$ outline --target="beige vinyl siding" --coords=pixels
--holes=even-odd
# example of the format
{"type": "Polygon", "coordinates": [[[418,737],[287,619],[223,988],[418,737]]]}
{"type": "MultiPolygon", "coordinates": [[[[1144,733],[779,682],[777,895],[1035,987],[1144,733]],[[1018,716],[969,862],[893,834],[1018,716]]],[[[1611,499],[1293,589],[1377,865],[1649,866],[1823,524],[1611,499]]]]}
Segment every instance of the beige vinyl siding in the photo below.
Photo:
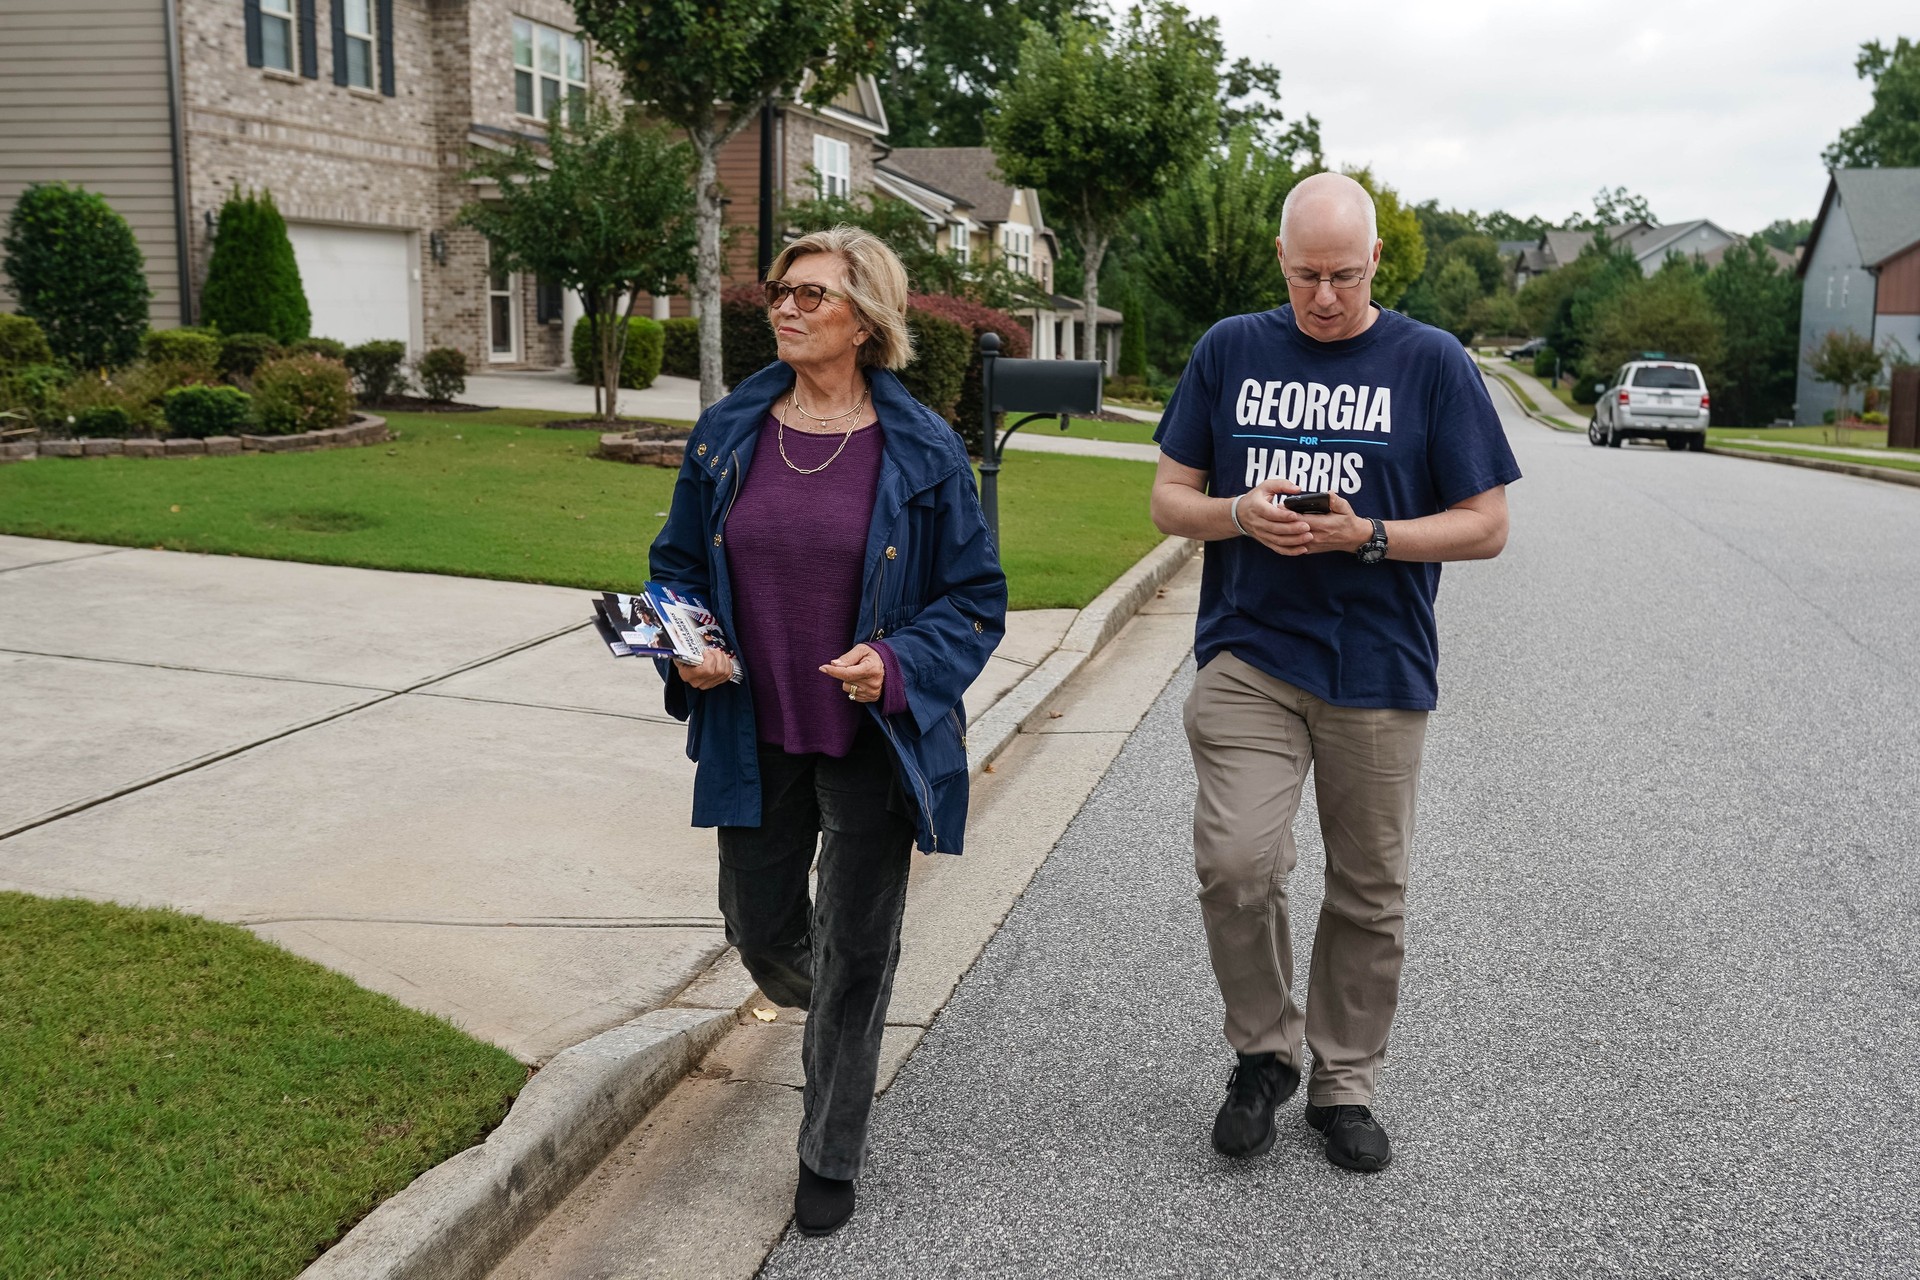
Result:
{"type": "MultiPolygon", "coordinates": [[[[99,193],[128,221],[144,254],[153,296],[151,315],[155,328],[179,324],[180,310],[164,0],[6,0],[5,37],[0,39],[0,219],[8,214],[21,191],[31,182],[65,180],[99,193]]],[[[14,309],[4,276],[0,274],[0,308],[14,309]]]]}

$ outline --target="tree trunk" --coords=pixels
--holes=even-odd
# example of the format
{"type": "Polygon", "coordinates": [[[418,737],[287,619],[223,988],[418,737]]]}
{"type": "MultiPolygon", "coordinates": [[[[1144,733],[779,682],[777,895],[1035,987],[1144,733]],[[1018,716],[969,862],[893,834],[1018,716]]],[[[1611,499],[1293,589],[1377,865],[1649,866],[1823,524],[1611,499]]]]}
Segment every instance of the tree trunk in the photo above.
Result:
{"type": "Polygon", "coordinates": [[[698,161],[696,217],[697,237],[696,264],[693,299],[699,311],[700,404],[702,411],[724,395],[721,297],[722,281],[721,238],[723,214],[722,189],[717,176],[717,157],[724,140],[710,125],[688,131],[698,161]]]}
{"type": "Polygon", "coordinates": [[[1083,287],[1083,353],[1080,359],[1098,359],[1098,317],[1099,271],[1111,239],[1108,235],[1096,233],[1091,226],[1083,224],[1079,231],[1085,254],[1085,277],[1083,287]]]}

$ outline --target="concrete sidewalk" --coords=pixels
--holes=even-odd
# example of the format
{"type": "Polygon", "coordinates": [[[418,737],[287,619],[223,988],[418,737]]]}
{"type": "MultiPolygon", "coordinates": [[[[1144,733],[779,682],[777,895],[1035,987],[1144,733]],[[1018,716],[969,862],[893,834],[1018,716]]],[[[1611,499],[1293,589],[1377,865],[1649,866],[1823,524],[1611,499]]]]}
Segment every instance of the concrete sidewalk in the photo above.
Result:
{"type": "MultiPolygon", "coordinates": [[[[588,593],[576,589],[0,537],[0,777],[0,888],[178,908],[236,923],[417,1008],[436,1013],[530,1062],[667,1003],[725,949],[715,898],[712,834],[686,825],[692,773],[681,726],[665,715],[652,665],[611,659],[588,624],[588,593]]],[[[1007,639],[968,698],[975,719],[1055,649],[1075,611],[1015,613],[1007,639]]]]}
{"type": "MultiPolygon", "coordinates": [[[[468,375],[463,402],[496,407],[541,409],[590,415],[595,412],[595,387],[577,382],[572,369],[545,371],[476,372],[468,375]]],[[[615,409],[624,417],[694,421],[700,413],[698,380],[662,375],[648,389],[621,389],[615,409]]]]}

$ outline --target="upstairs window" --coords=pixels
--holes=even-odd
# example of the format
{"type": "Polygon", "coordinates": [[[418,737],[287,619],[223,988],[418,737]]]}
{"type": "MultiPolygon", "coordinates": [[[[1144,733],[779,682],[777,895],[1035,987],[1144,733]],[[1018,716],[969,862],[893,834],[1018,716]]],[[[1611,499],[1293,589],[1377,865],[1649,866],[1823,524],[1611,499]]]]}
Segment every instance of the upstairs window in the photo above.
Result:
{"type": "Polygon", "coordinates": [[[374,30],[372,0],[344,0],[343,24],[345,61],[345,82],[348,86],[372,90],[374,84],[374,30]]]}
{"type": "Polygon", "coordinates": [[[584,43],[578,36],[517,17],[512,24],[515,106],[517,114],[549,121],[564,101],[570,118],[575,120],[586,95],[586,63],[584,43]]]}
{"type": "Polygon", "coordinates": [[[848,142],[817,134],[813,141],[813,163],[821,196],[846,198],[851,195],[851,148],[848,142]]]}
{"type": "Polygon", "coordinates": [[[1004,232],[1003,245],[1008,264],[1013,269],[1023,275],[1031,273],[1031,232],[1008,229],[1004,232]]]}
{"type": "Polygon", "coordinates": [[[955,223],[950,226],[950,248],[953,255],[960,263],[967,263],[970,259],[970,239],[967,227],[963,224],[955,223]]]}
{"type": "Polygon", "coordinates": [[[295,43],[294,15],[291,0],[259,0],[259,24],[261,51],[261,65],[290,73],[294,71],[295,43]]]}

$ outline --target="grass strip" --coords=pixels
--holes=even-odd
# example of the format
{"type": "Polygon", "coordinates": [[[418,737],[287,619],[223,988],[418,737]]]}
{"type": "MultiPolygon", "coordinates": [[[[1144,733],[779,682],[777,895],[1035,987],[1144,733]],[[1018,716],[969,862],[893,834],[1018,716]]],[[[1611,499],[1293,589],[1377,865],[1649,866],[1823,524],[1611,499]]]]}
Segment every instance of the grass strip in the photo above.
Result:
{"type": "MultiPolygon", "coordinates": [[[[536,411],[492,411],[473,415],[392,414],[388,420],[400,438],[390,445],[307,453],[166,459],[41,459],[0,468],[0,532],[17,535],[604,589],[628,588],[645,578],[647,548],[664,521],[676,475],[674,470],[595,459],[595,431],[549,431],[534,424],[566,415],[536,411]]],[[[1149,463],[1021,452],[1010,459],[999,484],[1004,554],[1014,608],[1082,607],[1159,539],[1146,514],[1153,467],[1149,463]]]]}
{"type": "Polygon", "coordinates": [[[109,1278],[293,1276],[378,1203],[429,1168],[481,1140],[504,1116],[528,1073],[509,1055],[236,928],[174,912],[0,892],[0,1135],[0,1275],[109,1278]]]}
{"type": "MultiPolygon", "coordinates": [[[[1866,459],[1858,456],[1823,452],[1816,449],[1767,447],[1753,449],[1747,452],[1748,457],[1767,457],[1776,455],[1825,461],[1871,470],[1894,470],[1920,474],[1920,457],[1914,457],[1903,451],[1892,452],[1884,459],[1866,459]]],[[[1735,441],[1715,441],[1713,445],[1723,450],[1738,448],[1735,441]]]]}

